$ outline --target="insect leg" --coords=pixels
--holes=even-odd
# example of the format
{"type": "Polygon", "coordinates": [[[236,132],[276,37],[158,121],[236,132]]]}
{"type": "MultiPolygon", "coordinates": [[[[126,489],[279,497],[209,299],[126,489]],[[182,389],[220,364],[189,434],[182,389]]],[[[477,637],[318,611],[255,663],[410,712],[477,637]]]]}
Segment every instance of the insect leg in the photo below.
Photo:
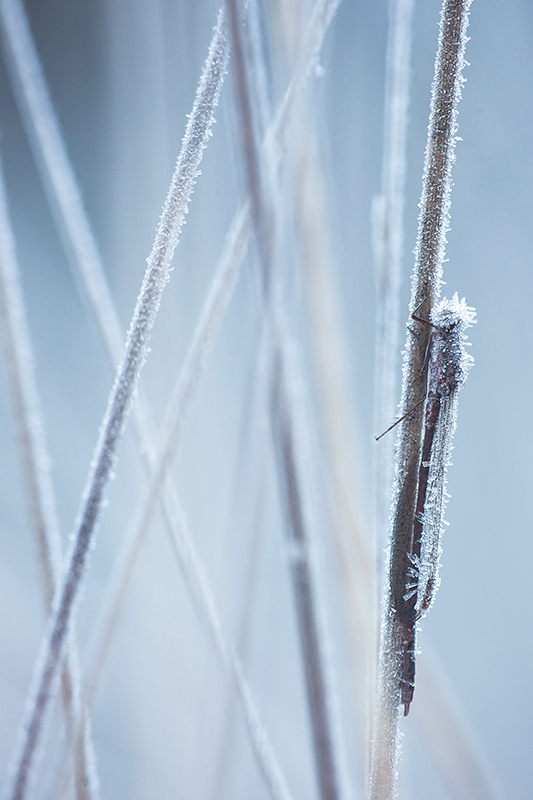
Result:
{"type": "Polygon", "coordinates": [[[404,706],[404,715],[407,716],[409,712],[409,708],[413,698],[415,685],[415,670],[416,662],[415,658],[416,652],[416,622],[406,622],[404,628],[404,637],[403,656],[401,686],[401,702],[404,706]]]}

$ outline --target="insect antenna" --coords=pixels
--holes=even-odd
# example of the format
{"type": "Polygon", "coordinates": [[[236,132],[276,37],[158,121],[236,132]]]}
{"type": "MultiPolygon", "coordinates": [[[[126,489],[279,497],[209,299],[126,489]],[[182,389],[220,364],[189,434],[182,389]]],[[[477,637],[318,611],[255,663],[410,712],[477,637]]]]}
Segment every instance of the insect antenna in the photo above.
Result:
{"type": "Polygon", "coordinates": [[[374,439],[378,441],[386,434],[407,417],[417,409],[426,399],[426,395],[424,395],[421,400],[417,403],[407,412],[403,416],[398,419],[381,434],[374,439]]]}

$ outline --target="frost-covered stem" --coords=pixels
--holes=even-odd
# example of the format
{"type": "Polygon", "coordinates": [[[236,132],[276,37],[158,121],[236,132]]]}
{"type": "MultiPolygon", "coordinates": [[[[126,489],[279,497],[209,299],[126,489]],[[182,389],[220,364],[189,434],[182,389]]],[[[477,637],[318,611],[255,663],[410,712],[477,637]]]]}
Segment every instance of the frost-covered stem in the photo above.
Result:
{"type": "Polygon", "coordinates": [[[372,733],[369,794],[370,800],[392,800],[396,795],[397,773],[397,765],[399,754],[399,742],[400,702],[399,685],[401,662],[401,655],[403,647],[403,626],[398,624],[389,609],[383,614],[380,635],[380,651],[378,669],[376,708],[372,733]]]}
{"type": "MultiPolygon", "coordinates": [[[[451,174],[456,136],[457,105],[460,98],[470,0],[444,0],[443,4],[433,87],[423,180],[421,207],[412,286],[411,311],[421,305],[419,312],[427,319],[440,289],[446,235],[449,225],[451,174]]],[[[395,796],[399,747],[399,719],[400,685],[403,639],[403,624],[395,617],[389,587],[383,602],[376,713],[373,733],[369,790],[371,800],[387,800],[395,796]]],[[[402,424],[397,455],[395,497],[389,559],[389,567],[400,544],[402,529],[413,517],[416,499],[416,479],[419,464],[423,413],[421,409],[409,415],[402,424]]],[[[408,333],[403,372],[402,413],[408,412],[424,393],[424,360],[429,337],[429,326],[421,326],[419,337],[408,333]]]]}
{"type": "MultiPolygon", "coordinates": [[[[412,284],[411,311],[418,307],[420,315],[427,317],[440,292],[446,237],[449,226],[451,195],[451,173],[457,136],[457,112],[463,81],[464,55],[467,38],[468,12],[471,0],[445,0],[442,11],[435,77],[432,89],[431,108],[424,167],[422,196],[412,284]]],[[[408,349],[404,364],[402,403],[402,413],[406,413],[412,406],[412,401],[422,395],[421,367],[424,357],[429,331],[424,329],[422,339],[415,343],[412,336],[407,336],[408,349]]],[[[406,420],[402,427],[402,443],[399,462],[400,469],[405,468],[410,459],[403,455],[411,440],[417,449],[420,438],[421,414],[416,414],[406,420]]]]}
{"type": "MultiPolygon", "coordinates": [[[[414,0],[389,0],[389,26],[386,71],[384,127],[381,194],[374,198],[372,211],[374,264],[376,291],[376,332],[374,386],[374,430],[379,434],[388,427],[395,415],[399,340],[399,293],[403,239],[403,219],[409,91],[411,36],[411,28],[414,0]]],[[[375,445],[373,454],[374,520],[375,557],[381,574],[381,557],[387,533],[390,508],[394,438],[390,436],[375,445]]]]}
{"type": "MultiPolygon", "coordinates": [[[[61,544],[50,467],[35,377],[31,340],[19,275],[14,237],[9,217],[3,173],[0,164],[0,323],[13,408],[29,505],[31,521],[38,549],[46,611],[50,612],[57,583],[61,560],[61,544]]],[[[76,761],[76,783],[78,800],[88,800],[97,796],[98,792],[93,745],[84,726],[79,744],[76,761]]],[[[71,734],[77,712],[77,701],[79,693],[75,654],[71,651],[67,656],[62,675],[62,694],[67,733],[71,734]]]]}
{"type": "Polygon", "coordinates": [[[218,100],[222,76],[226,69],[228,53],[227,41],[223,41],[208,54],[209,68],[203,74],[170,187],[127,338],[124,357],[112,389],[78,518],[62,584],[56,596],[55,607],[43,645],[25,716],[21,745],[17,749],[7,797],[20,800],[26,796],[32,764],[51,690],[61,659],[74,605],[80,589],[89,551],[101,511],[105,492],[116,460],[117,448],[122,436],[139,377],[147,352],[147,344],[159,307],[163,290],[168,278],[170,264],[197,175],[202,152],[207,143],[213,120],[213,110],[218,100]]]}
{"type": "Polygon", "coordinates": [[[295,552],[291,562],[291,574],[295,596],[301,650],[303,659],[317,775],[322,800],[337,800],[340,796],[338,754],[333,730],[332,713],[324,650],[324,638],[318,610],[317,585],[311,562],[309,520],[302,471],[302,456],[295,430],[298,411],[295,405],[295,395],[291,388],[292,375],[287,362],[285,329],[281,322],[282,316],[277,293],[272,291],[271,281],[276,249],[277,217],[278,204],[275,197],[275,171],[268,146],[261,155],[257,142],[249,72],[236,0],[227,0],[228,18],[234,51],[234,63],[246,172],[250,194],[251,212],[262,276],[267,323],[273,337],[275,372],[274,385],[280,394],[273,404],[273,428],[279,440],[278,454],[278,475],[286,500],[288,538],[295,552]]]}

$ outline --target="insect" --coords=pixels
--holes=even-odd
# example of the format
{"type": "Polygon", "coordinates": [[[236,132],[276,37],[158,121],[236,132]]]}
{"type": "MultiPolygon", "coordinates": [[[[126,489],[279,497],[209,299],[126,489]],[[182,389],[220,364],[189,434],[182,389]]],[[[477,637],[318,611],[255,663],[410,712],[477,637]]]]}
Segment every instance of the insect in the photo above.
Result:
{"type": "Polygon", "coordinates": [[[417,315],[420,305],[411,315],[414,321],[432,327],[423,368],[426,374],[426,389],[423,397],[399,422],[424,403],[424,417],[420,449],[406,469],[397,504],[393,525],[390,570],[390,583],[393,612],[404,625],[400,689],[404,713],[408,714],[414,691],[417,622],[430,607],[439,583],[438,577],[444,509],[446,498],[446,473],[450,460],[453,434],[456,426],[458,393],[474,361],[466,350],[465,329],[474,323],[475,310],[467,306],[464,299],[460,301],[455,293],[451,300],[443,299],[435,305],[428,321],[417,315]]]}

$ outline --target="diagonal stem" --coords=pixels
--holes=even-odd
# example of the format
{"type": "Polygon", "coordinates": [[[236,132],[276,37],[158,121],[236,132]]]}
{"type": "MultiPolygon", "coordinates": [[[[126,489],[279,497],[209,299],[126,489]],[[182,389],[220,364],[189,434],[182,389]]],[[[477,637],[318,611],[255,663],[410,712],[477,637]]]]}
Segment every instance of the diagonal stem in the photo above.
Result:
{"type": "MultiPolygon", "coordinates": [[[[89,551],[93,542],[107,487],[116,461],[118,446],[124,432],[137,383],[147,354],[148,341],[156,318],[164,288],[168,280],[170,264],[178,239],[198,172],[198,167],[209,136],[228,57],[227,37],[222,36],[209,53],[160,221],[152,251],[128,334],[124,356],[113,386],[102,425],[73,537],[73,544],[67,557],[65,573],[54,604],[54,609],[42,647],[28,701],[21,736],[14,755],[12,772],[6,795],[13,800],[22,800],[26,796],[42,725],[61,660],[75,605],[82,583],[89,551]]],[[[224,29],[222,13],[220,27],[224,29]]]]}

